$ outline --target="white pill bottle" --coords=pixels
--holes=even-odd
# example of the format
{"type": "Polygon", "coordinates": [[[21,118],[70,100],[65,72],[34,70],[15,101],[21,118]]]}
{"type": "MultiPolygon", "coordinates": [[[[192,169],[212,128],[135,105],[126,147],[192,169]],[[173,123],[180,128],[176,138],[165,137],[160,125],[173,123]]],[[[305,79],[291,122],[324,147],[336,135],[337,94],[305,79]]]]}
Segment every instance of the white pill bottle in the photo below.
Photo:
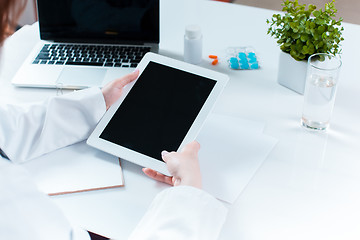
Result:
{"type": "Polygon", "coordinates": [[[185,27],[184,44],[184,61],[193,64],[197,64],[201,63],[202,59],[202,37],[201,28],[197,25],[189,25],[185,27]]]}

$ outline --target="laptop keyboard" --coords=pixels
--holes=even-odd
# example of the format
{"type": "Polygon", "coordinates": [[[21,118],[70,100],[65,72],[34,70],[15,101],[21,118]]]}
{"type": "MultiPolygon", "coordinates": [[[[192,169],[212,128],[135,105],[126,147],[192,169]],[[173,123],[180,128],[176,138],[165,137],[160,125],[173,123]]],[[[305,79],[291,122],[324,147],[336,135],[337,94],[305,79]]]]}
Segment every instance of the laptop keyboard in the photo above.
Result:
{"type": "Polygon", "coordinates": [[[150,51],[150,47],[132,46],[110,46],[88,45],[57,44],[45,44],[33,62],[33,64],[69,65],[82,65],[91,66],[114,67],[130,67],[135,68],[145,54],[150,51]]]}

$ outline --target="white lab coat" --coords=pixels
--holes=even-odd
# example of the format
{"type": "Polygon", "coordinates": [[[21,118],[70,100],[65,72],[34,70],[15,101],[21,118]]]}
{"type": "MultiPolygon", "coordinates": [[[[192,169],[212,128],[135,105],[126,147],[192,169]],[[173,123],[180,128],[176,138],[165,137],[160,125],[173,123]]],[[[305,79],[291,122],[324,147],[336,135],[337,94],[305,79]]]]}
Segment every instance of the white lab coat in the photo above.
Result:
{"type": "MultiPolygon", "coordinates": [[[[49,99],[46,103],[39,103],[26,106],[0,105],[0,147],[13,162],[20,163],[57,149],[86,139],[94,128],[105,112],[106,108],[102,93],[98,88],[92,88],[49,99]]],[[[0,158],[0,239],[26,239],[30,240],[53,239],[88,239],[87,233],[71,226],[61,212],[54,204],[49,197],[39,192],[25,171],[20,166],[11,163],[4,158],[0,158]]],[[[129,239],[216,239],[225,220],[227,210],[222,204],[204,191],[190,187],[174,187],[161,192],[154,200],[148,211],[129,239]]]]}

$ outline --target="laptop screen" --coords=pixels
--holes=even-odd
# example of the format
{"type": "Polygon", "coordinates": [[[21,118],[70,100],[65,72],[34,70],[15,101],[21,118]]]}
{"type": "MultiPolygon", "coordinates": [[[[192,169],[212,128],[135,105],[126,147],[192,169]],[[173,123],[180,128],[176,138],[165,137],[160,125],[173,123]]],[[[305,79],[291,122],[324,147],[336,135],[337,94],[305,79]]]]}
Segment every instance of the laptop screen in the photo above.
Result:
{"type": "Polygon", "coordinates": [[[38,0],[38,13],[41,39],[64,42],[93,43],[159,43],[159,0],[38,0]]]}

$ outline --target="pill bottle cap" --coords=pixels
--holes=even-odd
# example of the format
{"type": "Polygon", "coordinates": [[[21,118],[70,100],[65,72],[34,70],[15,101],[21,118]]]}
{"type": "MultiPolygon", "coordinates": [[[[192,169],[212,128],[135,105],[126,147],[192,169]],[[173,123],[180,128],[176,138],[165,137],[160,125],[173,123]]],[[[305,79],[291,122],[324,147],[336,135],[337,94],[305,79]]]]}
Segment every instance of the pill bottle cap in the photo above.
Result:
{"type": "Polygon", "coordinates": [[[193,39],[198,38],[201,36],[201,28],[197,25],[190,25],[186,26],[185,30],[185,34],[189,39],[193,39]]]}

